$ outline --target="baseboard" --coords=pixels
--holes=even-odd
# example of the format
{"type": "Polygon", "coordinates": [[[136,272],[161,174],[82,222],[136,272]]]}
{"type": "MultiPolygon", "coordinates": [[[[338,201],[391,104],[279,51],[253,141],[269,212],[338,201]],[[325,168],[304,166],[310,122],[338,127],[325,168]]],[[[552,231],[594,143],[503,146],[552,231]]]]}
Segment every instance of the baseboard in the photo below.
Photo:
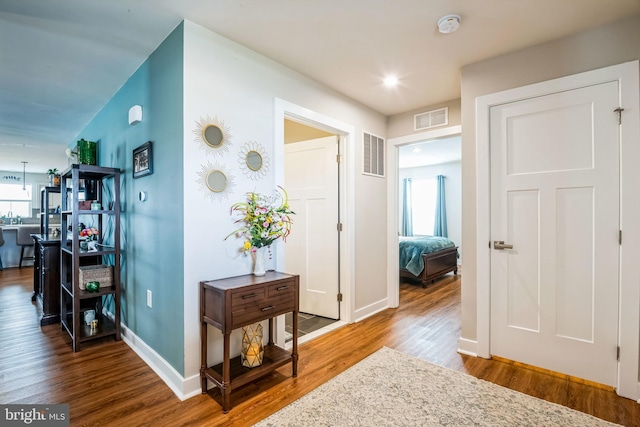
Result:
{"type": "Polygon", "coordinates": [[[467,339],[463,338],[459,338],[459,347],[457,351],[458,353],[474,357],[477,357],[477,341],[467,339]]]}
{"type": "Polygon", "coordinates": [[[133,333],[130,329],[123,325],[122,328],[122,337],[124,342],[154,371],[174,393],[179,399],[183,401],[200,393],[200,378],[198,374],[185,379],[164,359],[159,354],[133,333]]]}
{"type": "Polygon", "coordinates": [[[354,318],[355,318],[354,322],[358,322],[362,320],[388,308],[389,306],[388,300],[389,299],[385,298],[379,301],[357,310],[354,313],[354,318]]]}
{"type": "MultiPolygon", "coordinates": [[[[188,399],[200,393],[200,378],[199,374],[193,376],[185,379],[164,359],[125,325],[121,323],[122,333],[122,340],[159,376],[181,401],[188,399]]],[[[113,314],[109,312],[104,307],[103,314],[113,320],[114,320],[113,314]]]]}

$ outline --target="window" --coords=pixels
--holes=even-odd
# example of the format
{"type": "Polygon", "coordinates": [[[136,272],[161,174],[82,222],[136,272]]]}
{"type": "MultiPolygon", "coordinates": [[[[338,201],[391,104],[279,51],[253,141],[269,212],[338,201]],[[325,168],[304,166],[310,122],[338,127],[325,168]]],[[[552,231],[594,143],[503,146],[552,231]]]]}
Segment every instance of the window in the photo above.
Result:
{"type": "Polygon", "coordinates": [[[15,218],[19,216],[24,218],[33,216],[31,207],[32,201],[32,186],[29,184],[25,185],[25,190],[23,190],[23,186],[19,184],[0,184],[0,216],[11,217],[15,218]]]}
{"type": "Polygon", "coordinates": [[[434,230],[437,195],[437,180],[434,178],[412,178],[412,213],[413,235],[434,235],[434,230]]]}

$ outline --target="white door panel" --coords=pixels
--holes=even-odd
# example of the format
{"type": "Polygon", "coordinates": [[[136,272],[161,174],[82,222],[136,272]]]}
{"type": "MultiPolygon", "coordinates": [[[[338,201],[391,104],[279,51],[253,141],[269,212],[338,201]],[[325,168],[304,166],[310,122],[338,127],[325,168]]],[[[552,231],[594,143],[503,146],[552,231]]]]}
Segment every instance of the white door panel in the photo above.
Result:
{"type": "Polygon", "coordinates": [[[617,118],[613,112],[618,105],[618,82],[611,82],[492,107],[490,114],[491,162],[491,238],[514,246],[512,250],[491,250],[491,350],[492,354],[610,385],[616,385],[616,353],[618,329],[619,199],[619,150],[617,118]]]}
{"type": "Polygon", "coordinates": [[[334,319],[339,319],[339,304],[337,300],[339,289],[338,248],[338,189],[337,136],[318,139],[285,145],[285,186],[287,190],[291,207],[296,214],[293,218],[295,230],[287,239],[285,247],[285,271],[300,275],[300,311],[334,319]]]}

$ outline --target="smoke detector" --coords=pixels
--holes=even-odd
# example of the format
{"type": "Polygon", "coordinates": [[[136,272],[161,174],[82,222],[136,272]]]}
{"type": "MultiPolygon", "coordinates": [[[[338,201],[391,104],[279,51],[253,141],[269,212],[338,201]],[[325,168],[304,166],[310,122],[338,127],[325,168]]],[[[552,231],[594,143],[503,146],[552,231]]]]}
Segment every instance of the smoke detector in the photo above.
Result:
{"type": "Polygon", "coordinates": [[[452,14],[451,15],[447,15],[441,18],[438,22],[438,28],[440,33],[446,34],[451,33],[455,31],[459,28],[460,24],[460,16],[452,14]]]}

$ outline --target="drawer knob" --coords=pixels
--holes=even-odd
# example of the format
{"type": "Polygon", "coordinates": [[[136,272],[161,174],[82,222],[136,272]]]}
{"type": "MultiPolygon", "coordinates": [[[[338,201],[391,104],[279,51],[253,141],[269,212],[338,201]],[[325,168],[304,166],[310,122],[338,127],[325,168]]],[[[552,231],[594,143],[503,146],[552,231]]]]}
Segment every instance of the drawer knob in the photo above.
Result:
{"type": "Polygon", "coordinates": [[[261,309],[262,312],[265,312],[273,309],[276,307],[273,305],[271,306],[269,306],[261,309]]]}
{"type": "Polygon", "coordinates": [[[252,298],[257,296],[257,294],[255,293],[251,293],[253,294],[250,294],[242,296],[242,299],[247,299],[252,298]]]}
{"type": "Polygon", "coordinates": [[[285,290],[289,288],[289,286],[282,286],[280,287],[279,287],[275,290],[280,291],[285,290]]]}

